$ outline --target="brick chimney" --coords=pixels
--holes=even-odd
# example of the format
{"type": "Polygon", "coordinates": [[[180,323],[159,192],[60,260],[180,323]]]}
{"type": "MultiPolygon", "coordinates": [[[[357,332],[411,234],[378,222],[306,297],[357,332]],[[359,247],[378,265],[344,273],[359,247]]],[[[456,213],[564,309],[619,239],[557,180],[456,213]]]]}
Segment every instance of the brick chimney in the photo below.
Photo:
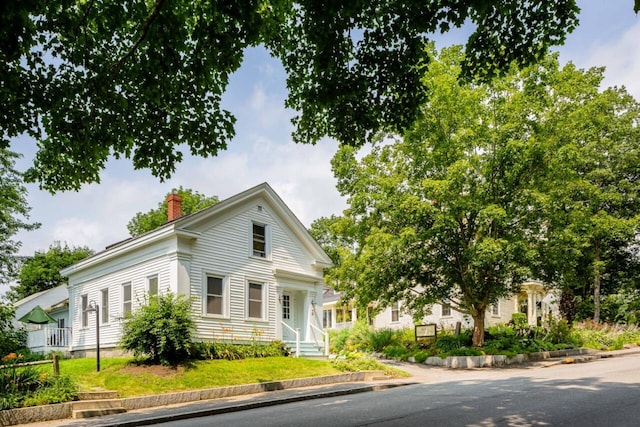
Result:
{"type": "Polygon", "coordinates": [[[181,211],[181,206],[182,198],[177,194],[172,194],[167,195],[167,202],[168,208],[167,221],[170,222],[181,217],[182,212],[181,211]]]}

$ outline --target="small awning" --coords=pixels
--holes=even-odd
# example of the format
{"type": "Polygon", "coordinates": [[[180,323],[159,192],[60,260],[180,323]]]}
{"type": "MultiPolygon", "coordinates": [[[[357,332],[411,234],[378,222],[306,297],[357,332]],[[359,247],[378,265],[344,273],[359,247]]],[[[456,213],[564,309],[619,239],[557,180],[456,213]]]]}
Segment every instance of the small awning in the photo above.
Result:
{"type": "Polygon", "coordinates": [[[19,319],[19,321],[25,323],[38,324],[57,323],[57,320],[52,317],[46,312],[37,304],[32,310],[19,319]]]}

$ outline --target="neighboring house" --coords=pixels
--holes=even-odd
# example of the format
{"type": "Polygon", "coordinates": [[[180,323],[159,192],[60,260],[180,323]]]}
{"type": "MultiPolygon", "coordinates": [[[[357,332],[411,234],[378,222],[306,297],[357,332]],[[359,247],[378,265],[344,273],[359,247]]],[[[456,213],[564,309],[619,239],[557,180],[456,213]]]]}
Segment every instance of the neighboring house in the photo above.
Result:
{"type": "MultiPolygon", "coordinates": [[[[400,303],[395,303],[375,315],[368,313],[359,313],[354,306],[341,304],[340,295],[331,289],[325,289],[323,300],[323,329],[339,329],[350,326],[360,318],[365,318],[370,325],[376,328],[384,328],[401,329],[407,327],[413,328],[415,324],[411,315],[404,311],[400,303]]],[[[536,325],[540,317],[549,313],[557,314],[558,310],[553,296],[542,283],[534,281],[528,281],[522,284],[520,293],[508,299],[502,299],[488,308],[485,317],[485,326],[489,326],[510,321],[513,313],[521,312],[526,313],[529,325],[536,325]]],[[[433,304],[432,313],[423,319],[422,324],[436,324],[442,328],[454,328],[457,322],[461,322],[462,327],[471,327],[473,323],[471,317],[458,312],[448,305],[444,304],[433,304]]]]}
{"type": "Polygon", "coordinates": [[[54,350],[59,351],[67,351],[70,343],[71,335],[71,329],[69,326],[69,314],[68,303],[69,297],[67,285],[61,285],[54,288],[36,293],[22,299],[14,303],[16,310],[13,322],[16,327],[24,327],[28,330],[27,341],[27,345],[33,352],[47,353],[54,350]],[[43,325],[27,324],[17,321],[22,317],[31,311],[36,305],[42,308],[58,322],[43,325]]]}
{"type": "Polygon", "coordinates": [[[168,223],[148,233],[114,244],[105,250],[62,270],[61,274],[69,278],[69,318],[74,332],[70,348],[75,355],[91,354],[96,348],[96,322],[94,313],[87,312],[87,307],[98,306],[101,350],[116,352],[121,333],[121,319],[127,314],[138,309],[152,295],[170,292],[192,298],[195,338],[199,340],[220,340],[240,342],[282,340],[304,351],[305,343],[310,351],[326,345],[326,335],[321,329],[322,292],[324,287],[323,269],[331,265],[331,261],[303,225],[268,184],[263,183],[191,215],[180,217],[180,196],[169,195],[168,223]]]}

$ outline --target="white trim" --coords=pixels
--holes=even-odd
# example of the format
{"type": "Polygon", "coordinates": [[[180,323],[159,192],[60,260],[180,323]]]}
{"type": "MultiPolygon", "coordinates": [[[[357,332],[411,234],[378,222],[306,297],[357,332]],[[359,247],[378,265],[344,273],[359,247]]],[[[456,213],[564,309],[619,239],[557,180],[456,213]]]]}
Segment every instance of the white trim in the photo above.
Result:
{"type": "Polygon", "coordinates": [[[130,300],[128,300],[130,307],[129,313],[133,313],[133,298],[134,296],[133,285],[131,281],[127,281],[129,282],[124,282],[120,284],[120,289],[121,299],[120,297],[121,304],[120,309],[122,317],[126,317],[127,313],[125,309],[125,304],[127,300],[125,300],[125,287],[129,286],[130,290],[130,300]]]}
{"type": "Polygon", "coordinates": [[[110,297],[109,286],[104,288],[100,289],[100,312],[101,310],[100,317],[101,315],[100,324],[103,325],[108,325],[110,322],[110,297]],[[105,299],[104,297],[105,291],[107,298],[107,305],[104,304],[105,299]],[[106,320],[105,317],[105,310],[106,312],[106,320]]]}
{"type": "Polygon", "coordinates": [[[244,300],[245,308],[245,319],[248,321],[268,321],[268,316],[267,309],[268,305],[266,299],[267,295],[267,283],[263,281],[259,280],[247,279],[245,286],[245,296],[244,300]],[[249,303],[250,285],[261,285],[261,317],[250,317],[249,312],[249,303]]]}
{"type": "Polygon", "coordinates": [[[228,275],[209,272],[205,272],[203,276],[203,284],[201,292],[202,296],[202,302],[201,313],[203,317],[207,318],[226,319],[230,319],[230,280],[228,275]],[[222,283],[222,314],[208,313],[208,277],[221,279],[222,283]]]}
{"type": "Polygon", "coordinates": [[[155,273],[150,275],[146,276],[146,286],[145,284],[146,292],[146,296],[156,296],[160,294],[160,289],[159,274],[155,273]],[[150,286],[150,282],[154,277],[156,280],[156,292],[155,294],[151,294],[150,286]]]}

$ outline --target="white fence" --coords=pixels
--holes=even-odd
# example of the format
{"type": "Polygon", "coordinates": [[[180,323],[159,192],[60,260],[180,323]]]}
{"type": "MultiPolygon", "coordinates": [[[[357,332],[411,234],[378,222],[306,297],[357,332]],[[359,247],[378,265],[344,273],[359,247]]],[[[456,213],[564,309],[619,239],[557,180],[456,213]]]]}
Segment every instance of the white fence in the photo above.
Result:
{"type": "Polygon", "coordinates": [[[42,353],[47,353],[50,351],[57,351],[69,349],[71,342],[71,328],[65,328],[51,327],[47,325],[43,325],[40,329],[32,330],[28,331],[27,340],[27,345],[32,351],[42,353]]]}

